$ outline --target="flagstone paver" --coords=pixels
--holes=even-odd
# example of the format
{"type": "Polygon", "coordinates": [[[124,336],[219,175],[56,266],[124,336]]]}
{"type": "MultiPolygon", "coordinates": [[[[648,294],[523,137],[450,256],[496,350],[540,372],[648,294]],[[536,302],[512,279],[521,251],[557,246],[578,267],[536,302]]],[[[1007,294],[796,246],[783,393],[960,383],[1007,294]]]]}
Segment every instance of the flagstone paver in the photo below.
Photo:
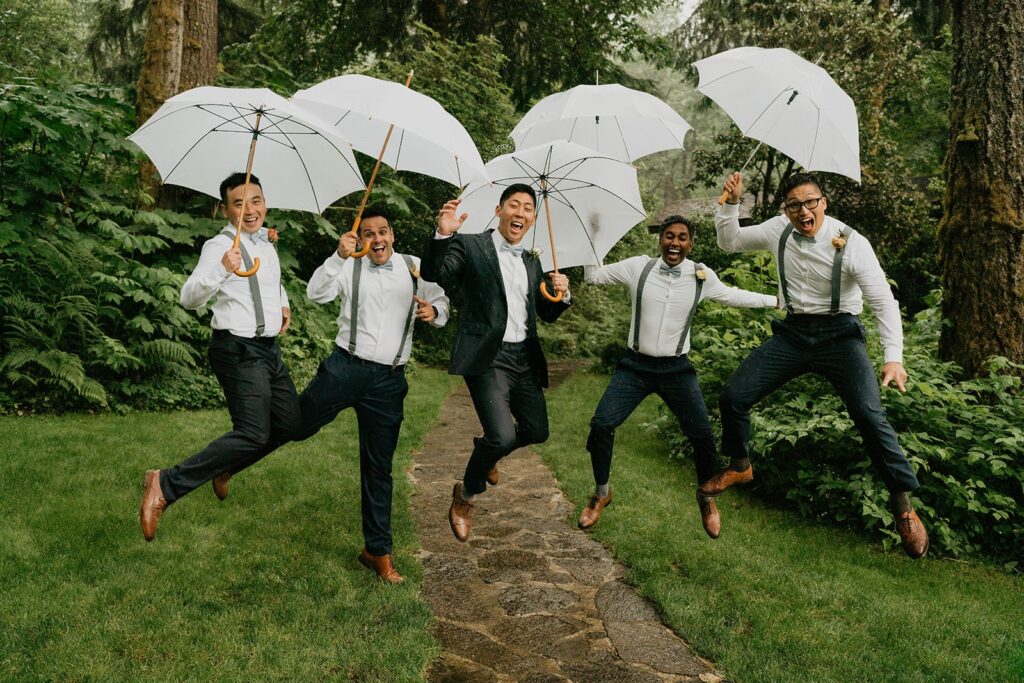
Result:
{"type": "MultiPolygon", "coordinates": [[[[653,683],[692,681],[716,683],[722,680],[711,664],[695,655],[683,640],[663,625],[656,608],[624,581],[625,571],[605,547],[577,529],[570,517],[576,510],[558,488],[552,473],[534,452],[522,448],[500,462],[501,483],[478,498],[470,542],[463,544],[453,538],[447,520],[453,482],[461,478],[473,437],[482,433],[468,393],[463,386],[446,400],[437,426],[427,437],[410,473],[416,492],[411,500],[422,543],[420,558],[424,566],[423,595],[437,617],[434,632],[444,650],[429,672],[430,682],[505,683],[512,681],[532,683],[578,682],[653,683]]],[[[573,365],[552,365],[553,383],[572,371],[573,365]]]]}

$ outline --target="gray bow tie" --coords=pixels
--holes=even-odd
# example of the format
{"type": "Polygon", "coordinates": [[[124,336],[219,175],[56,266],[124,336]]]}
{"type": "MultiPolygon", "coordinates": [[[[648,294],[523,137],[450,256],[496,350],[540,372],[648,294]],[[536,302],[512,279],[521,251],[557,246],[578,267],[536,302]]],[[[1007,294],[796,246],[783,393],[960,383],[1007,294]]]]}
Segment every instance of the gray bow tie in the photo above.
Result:
{"type": "Polygon", "coordinates": [[[803,235],[796,231],[795,230],[792,234],[795,240],[804,242],[812,244],[816,243],[816,238],[813,236],[808,237],[808,236],[803,235]]]}
{"type": "Polygon", "coordinates": [[[393,270],[393,265],[391,261],[387,262],[383,264],[370,263],[371,272],[378,272],[382,270],[386,270],[390,271],[393,270]]]}
{"type": "Polygon", "coordinates": [[[506,242],[502,242],[500,245],[500,251],[506,252],[512,252],[516,257],[521,256],[524,250],[523,246],[517,246],[511,245],[506,242]]]}
{"type": "Polygon", "coordinates": [[[681,274],[681,268],[679,265],[670,267],[664,264],[659,264],[659,272],[673,278],[678,278],[681,274]]]}
{"type": "Polygon", "coordinates": [[[250,241],[255,244],[257,242],[261,241],[269,243],[268,230],[266,227],[260,229],[254,233],[243,233],[248,235],[250,241]]]}

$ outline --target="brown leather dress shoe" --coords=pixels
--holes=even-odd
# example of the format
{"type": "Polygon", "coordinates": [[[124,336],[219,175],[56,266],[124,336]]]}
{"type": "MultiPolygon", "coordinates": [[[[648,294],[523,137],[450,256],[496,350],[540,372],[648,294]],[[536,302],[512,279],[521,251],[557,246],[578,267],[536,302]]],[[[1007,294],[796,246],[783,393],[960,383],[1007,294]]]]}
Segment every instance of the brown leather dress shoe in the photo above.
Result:
{"type": "Polygon", "coordinates": [[[927,532],[914,509],[896,516],[896,528],[901,538],[903,550],[911,558],[918,559],[924,556],[927,552],[930,544],[927,532]]]}
{"type": "Polygon", "coordinates": [[[468,538],[470,533],[474,508],[473,504],[463,499],[461,494],[462,490],[462,482],[457,482],[453,488],[453,497],[449,513],[449,520],[451,529],[456,539],[461,542],[465,542],[468,538]]]}
{"type": "Polygon", "coordinates": [[[499,471],[495,465],[489,472],[486,479],[489,485],[493,486],[499,484],[500,475],[499,471]]]}
{"type": "Polygon", "coordinates": [[[213,489],[218,499],[223,500],[227,498],[229,492],[228,487],[228,483],[232,475],[230,472],[225,472],[213,478],[212,483],[213,489]]]}
{"type": "Polygon", "coordinates": [[[612,502],[612,494],[610,490],[608,496],[601,498],[596,494],[592,495],[587,505],[581,513],[578,523],[579,529],[587,529],[596,524],[601,514],[602,510],[612,502]]]}
{"type": "Polygon", "coordinates": [[[378,578],[385,583],[396,584],[404,582],[404,577],[400,575],[392,563],[392,559],[390,554],[379,556],[373,555],[364,547],[358,557],[358,561],[365,567],[375,572],[378,578]]]}
{"type": "Polygon", "coordinates": [[[752,466],[744,470],[738,471],[728,468],[699,486],[699,493],[708,496],[717,496],[731,486],[739,484],[746,484],[753,480],[752,466]]]}
{"type": "Polygon", "coordinates": [[[155,537],[162,512],[166,509],[167,505],[160,486],[160,470],[149,470],[145,473],[144,482],[144,491],[140,506],[140,523],[143,535],[146,541],[151,541],[155,537]]]}
{"type": "Polygon", "coordinates": [[[710,538],[715,539],[719,537],[721,528],[720,515],[713,497],[708,496],[701,494],[698,490],[697,495],[697,501],[700,509],[703,527],[710,538]]]}

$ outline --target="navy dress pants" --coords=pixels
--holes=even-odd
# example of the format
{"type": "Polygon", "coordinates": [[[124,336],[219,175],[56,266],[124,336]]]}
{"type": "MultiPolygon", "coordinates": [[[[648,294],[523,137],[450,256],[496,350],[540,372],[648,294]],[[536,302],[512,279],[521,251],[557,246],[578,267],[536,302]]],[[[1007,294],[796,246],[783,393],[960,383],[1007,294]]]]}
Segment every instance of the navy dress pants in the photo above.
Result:
{"type": "Polygon", "coordinates": [[[774,334],[741,363],[720,396],[720,407],[723,425],[723,454],[735,460],[749,457],[750,422],[749,411],[754,404],[790,380],[806,373],[816,373],[824,377],[834,388],[846,407],[863,440],[875,467],[891,492],[903,492],[918,489],[919,483],[898,442],[897,435],[889,423],[881,402],[879,384],[866,350],[866,332],[859,319],[852,314],[826,315],[808,315],[790,314],[783,320],[775,320],[772,324],[774,334]]]}
{"type": "Polygon", "coordinates": [[[592,464],[596,485],[608,484],[610,473],[615,431],[647,396],[657,394],[677,419],[681,429],[694,448],[694,457],[698,483],[702,483],[716,474],[716,452],[713,432],[709,424],[708,415],[695,370],[685,355],[676,357],[653,357],[629,351],[627,356],[620,361],[599,403],[591,422],[587,448],[591,455],[592,464]]]}
{"type": "Polygon", "coordinates": [[[549,433],[547,408],[542,389],[531,368],[524,343],[503,343],[490,367],[480,375],[464,376],[484,432],[483,438],[474,439],[474,448],[466,468],[463,481],[463,491],[468,495],[479,494],[487,488],[486,476],[499,460],[518,448],[547,440],[549,433]]]}
{"type": "Polygon", "coordinates": [[[238,472],[256,462],[269,452],[268,444],[286,442],[300,426],[299,404],[294,385],[283,362],[276,337],[242,338],[224,331],[214,330],[208,353],[211,366],[221,385],[232,421],[232,430],[213,441],[203,450],[170,469],[161,470],[160,483],[164,498],[170,504],[224,472],[238,472]]]}

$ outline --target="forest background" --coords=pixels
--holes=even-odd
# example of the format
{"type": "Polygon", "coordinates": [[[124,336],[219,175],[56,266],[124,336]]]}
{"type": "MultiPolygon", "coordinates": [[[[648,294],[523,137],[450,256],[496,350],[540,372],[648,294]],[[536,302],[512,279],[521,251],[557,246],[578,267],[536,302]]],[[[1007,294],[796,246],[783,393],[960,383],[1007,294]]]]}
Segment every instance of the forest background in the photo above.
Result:
{"type": "MultiPolygon", "coordinates": [[[[716,249],[711,215],[721,182],[755,147],[698,91],[692,61],[740,45],[789,48],[824,67],[855,101],[859,116],[863,183],[827,176],[829,211],[870,238],[904,311],[909,391],[885,393],[885,405],[923,485],[915,505],[930,522],[934,551],[957,557],[981,555],[1015,572],[1024,553],[1024,401],[1020,379],[1024,371],[1024,105],[1021,101],[1024,10],[1020,2],[899,2],[842,0],[556,1],[492,2],[272,0],[2,0],[0,15],[0,412],[10,414],[79,411],[179,410],[221,406],[221,393],[203,358],[209,337],[208,313],[182,310],[177,296],[203,242],[224,225],[211,198],[159,184],[127,136],[170,95],[203,84],[270,88],[284,96],[341,73],[364,73],[395,81],[414,69],[413,88],[434,97],[464,124],[486,159],[513,150],[508,133],[530,105],[550,93],[582,83],[621,83],[661,96],[694,126],[685,151],[658,154],[638,162],[644,201],[651,218],[682,211],[697,222],[695,259],[712,267],[731,285],[774,292],[772,256],[725,254],[716,249]],[[1009,29],[985,34],[995,12],[1009,29]]],[[[809,515],[825,517],[894,540],[885,487],[876,478],[854,428],[826,383],[810,377],[787,386],[754,416],[759,494],[809,515]]],[[[301,388],[334,343],[337,309],[305,301],[305,280],[330,252],[355,215],[359,194],[342,199],[319,216],[273,210],[267,222],[280,230],[279,252],[295,319],[281,346],[301,388]]],[[[545,344],[555,355],[590,358],[607,369],[622,350],[630,316],[626,292],[586,286],[579,270],[569,270],[576,304],[558,325],[544,330],[545,344]]],[[[705,304],[696,323],[692,355],[713,415],[719,390],[738,363],[768,334],[773,312],[743,311],[705,304]]],[[[439,206],[457,191],[437,180],[384,170],[371,199],[392,209],[398,250],[419,255],[439,206]]],[[[797,167],[770,149],[761,148],[746,172],[752,221],[777,213],[779,182],[797,167]]],[[[417,364],[444,365],[454,329],[418,329],[417,364]]],[[[606,260],[657,251],[641,225],[606,260]]],[[[690,455],[666,414],[658,422],[680,458],[690,455]]],[[[374,161],[360,156],[365,178],[374,161]]]]}

